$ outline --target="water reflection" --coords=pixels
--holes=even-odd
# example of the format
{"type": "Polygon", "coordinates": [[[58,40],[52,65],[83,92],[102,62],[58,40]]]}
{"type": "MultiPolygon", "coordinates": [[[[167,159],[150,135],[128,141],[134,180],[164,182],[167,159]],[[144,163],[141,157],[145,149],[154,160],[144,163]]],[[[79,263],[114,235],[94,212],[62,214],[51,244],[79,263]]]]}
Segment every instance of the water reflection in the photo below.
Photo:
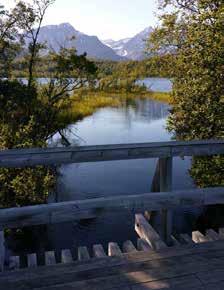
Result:
{"type": "MultiPolygon", "coordinates": [[[[163,103],[150,100],[138,100],[133,103],[129,104],[122,108],[105,108],[100,110],[93,115],[83,120],[77,124],[69,126],[69,130],[67,136],[71,142],[78,142],[71,132],[75,131],[81,138],[80,145],[91,145],[129,143],[147,142],[166,141],[171,139],[170,135],[166,130],[166,119],[169,113],[169,106],[163,103]]],[[[61,174],[59,181],[59,201],[82,199],[123,194],[135,194],[149,192],[156,165],[156,159],[146,159],[142,160],[136,160],[74,164],[62,166],[60,170],[61,174]]],[[[102,243],[105,247],[108,242],[113,241],[116,235],[116,242],[121,242],[127,239],[136,240],[136,236],[134,230],[134,213],[129,211],[124,211],[119,213],[112,213],[103,214],[92,221],[61,225],[51,228],[50,235],[50,239],[52,242],[52,247],[67,247],[83,245],[91,246],[96,243],[102,243]],[[63,229],[63,235],[59,234],[63,229]]],[[[174,189],[192,188],[192,181],[188,173],[191,162],[189,158],[183,160],[179,158],[174,158],[174,166],[173,181],[174,189]]],[[[182,232],[191,230],[195,218],[198,214],[198,210],[186,209],[175,212],[175,230],[182,232]]]]}

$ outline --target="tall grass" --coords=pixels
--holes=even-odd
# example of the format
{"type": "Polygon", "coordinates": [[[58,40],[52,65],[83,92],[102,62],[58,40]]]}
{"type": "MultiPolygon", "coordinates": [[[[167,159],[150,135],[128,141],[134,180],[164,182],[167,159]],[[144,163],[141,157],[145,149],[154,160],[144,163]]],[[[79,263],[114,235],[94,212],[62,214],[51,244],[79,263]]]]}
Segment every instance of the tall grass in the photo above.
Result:
{"type": "Polygon", "coordinates": [[[65,124],[74,123],[86,117],[91,115],[99,109],[107,107],[122,107],[130,101],[134,101],[137,99],[151,99],[161,101],[168,103],[171,103],[171,98],[169,93],[157,93],[152,92],[132,93],[115,93],[93,92],[85,92],[81,91],[71,97],[70,101],[64,109],[62,110],[60,118],[61,122],[65,124]]]}

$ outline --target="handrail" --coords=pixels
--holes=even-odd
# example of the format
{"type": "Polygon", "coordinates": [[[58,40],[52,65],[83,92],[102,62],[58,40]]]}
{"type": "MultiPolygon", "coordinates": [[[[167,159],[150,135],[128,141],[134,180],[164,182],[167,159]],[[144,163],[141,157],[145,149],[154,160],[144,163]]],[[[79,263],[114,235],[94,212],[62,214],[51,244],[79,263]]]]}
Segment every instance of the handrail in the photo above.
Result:
{"type": "Polygon", "coordinates": [[[89,219],[90,214],[99,214],[108,211],[113,211],[124,209],[139,211],[146,210],[154,211],[164,209],[173,209],[178,207],[191,206],[197,206],[219,204],[224,204],[224,187],[217,187],[215,188],[210,188],[174,191],[170,192],[161,192],[130,195],[126,195],[97,198],[66,202],[54,203],[43,205],[28,206],[24,207],[1,209],[0,212],[0,228],[15,228],[34,225],[47,224],[51,224],[63,222],[72,221],[83,219],[89,219]]]}
{"type": "Polygon", "coordinates": [[[45,165],[57,165],[71,163],[94,162],[104,161],[123,160],[153,158],[162,158],[180,156],[199,156],[224,154],[224,140],[204,140],[202,141],[192,141],[180,142],[178,141],[150,143],[128,144],[109,145],[87,146],[81,146],[65,148],[17,149],[6,150],[0,151],[0,167],[10,168],[14,167],[18,167],[20,168],[28,166],[45,165]]]}

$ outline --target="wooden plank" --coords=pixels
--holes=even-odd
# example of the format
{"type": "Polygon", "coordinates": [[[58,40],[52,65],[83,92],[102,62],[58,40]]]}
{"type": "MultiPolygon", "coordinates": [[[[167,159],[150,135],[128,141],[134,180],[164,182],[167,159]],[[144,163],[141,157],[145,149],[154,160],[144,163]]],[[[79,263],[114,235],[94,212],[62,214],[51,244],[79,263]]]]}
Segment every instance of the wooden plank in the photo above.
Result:
{"type": "Polygon", "coordinates": [[[37,267],[37,257],[36,253],[31,253],[33,254],[28,254],[27,257],[28,268],[35,267],[37,267]]]}
{"type": "Polygon", "coordinates": [[[106,254],[102,245],[100,244],[96,244],[98,245],[94,245],[93,248],[93,253],[94,257],[99,258],[107,257],[106,256],[106,254]]]}
{"type": "Polygon", "coordinates": [[[105,145],[95,146],[89,146],[62,148],[22,149],[5,150],[0,152],[0,167],[19,167],[41,165],[56,165],[65,163],[106,161],[113,160],[120,160],[150,158],[158,157],[163,158],[174,156],[192,156],[194,155],[201,156],[205,155],[224,154],[224,144],[223,140],[204,140],[202,141],[195,141],[179,142],[179,141],[151,143],[133,144],[105,145]]]}
{"type": "MultiPolygon", "coordinates": [[[[135,284],[131,285],[131,290],[137,290],[156,289],[164,289],[175,290],[173,289],[182,290],[186,290],[193,289],[195,290],[195,287],[202,286],[203,286],[200,280],[194,275],[188,275],[181,277],[177,277],[169,279],[162,279],[157,281],[142,283],[135,284]]],[[[200,289],[204,289],[204,286],[203,288],[200,289]]]]}
{"type": "Polygon", "coordinates": [[[187,234],[180,234],[180,239],[183,243],[188,244],[192,244],[193,246],[194,243],[191,237],[187,234]]]}
{"type": "Polygon", "coordinates": [[[46,251],[45,254],[45,265],[52,265],[56,264],[55,253],[54,251],[46,251]]]}
{"type": "Polygon", "coordinates": [[[5,254],[5,244],[4,231],[0,231],[0,271],[3,271],[4,270],[5,254]]]}
{"type": "MultiPolygon", "coordinates": [[[[37,288],[43,286],[42,290],[50,290],[55,288],[59,290],[72,289],[83,289],[87,290],[96,289],[110,289],[114,287],[130,286],[134,283],[147,283],[167,279],[172,279],[178,277],[183,277],[189,275],[194,275],[200,272],[207,271],[215,269],[224,270],[223,262],[224,260],[223,256],[219,260],[208,257],[202,259],[196,255],[195,257],[183,257],[180,259],[176,258],[172,258],[166,261],[159,259],[153,264],[138,263],[133,266],[126,264],[123,268],[117,267],[108,267],[96,269],[92,271],[86,271],[80,272],[75,275],[75,268],[73,267],[73,273],[64,271],[60,277],[56,276],[49,276],[45,285],[45,279],[28,280],[27,283],[19,284],[19,279],[16,279],[14,284],[17,290],[24,289],[22,290],[30,289],[31,285],[37,288]]],[[[8,285],[7,290],[11,290],[9,280],[3,282],[0,285],[4,286],[8,285]]],[[[176,284],[176,289],[180,289],[177,286],[176,284]]]]}
{"type": "Polygon", "coordinates": [[[90,257],[87,247],[79,247],[78,250],[78,260],[80,261],[85,260],[89,260],[90,258],[90,257]]]}
{"type": "Polygon", "coordinates": [[[152,248],[156,250],[167,247],[167,245],[163,242],[158,234],[146,220],[142,214],[136,214],[135,217],[135,230],[139,236],[141,238],[146,240],[152,248]]]}
{"type": "Polygon", "coordinates": [[[134,245],[129,239],[127,242],[126,240],[123,244],[123,252],[131,253],[132,252],[136,252],[137,250],[134,245]]]}
{"type": "MultiPolygon", "coordinates": [[[[114,275],[120,273],[124,276],[124,273],[138,271],[144,271],[151,269],[158,268],[159,274],[163,270],[166,272],[161,274],[170,274],[170,270],[176,271],[180,271],[180,264],[186,266],[187,262],[190,271],[199,270],[201,271],[208,270],[207,266],[211,268],[214,267],[223,266],[223,256],[224,246],[222,241],[219,241],[211,243],[195,244],[195,247],[184,246],[180,248],[171,248],[157,252],[153,254],[144,252],[138,252],[134,254],[124,254],[124,257],[109,257],[102,259],[93,259],[87,262],[75,262],[72,264],[61,264],[49,267],[40,267],[35,270],[30,269],[13,273],[4,273],[4,277],[0,275],[0,285],[7,285],[7,290],[14,289],[21,284],[24,289],[30,289],[31,285],[35,285],[47,286],[51,283],[50,285],[65,282],[74,282],[75,279],[81,277],[90,279],[102,274],[102,267],[108,275],[114,275]],[[12,280],[14,288],[9,287],[12,280]],[[160,268],[168,265],[169,269],[160,268]],[[30,280],[28,284],[26,283],[26,279],[30,280]],[[217,248],[222,249],[222,251],[217,251],[217,248]],[[142,257],[139,261],[138,257],[142,257]],[[220,258],[222,260],[216,260],[220,258]]],[[[150,277],[156,278],[155,272],[151,272],[150,277]]]]}
{"type": "Polygon", "coordinates": [[[217,233],[212,229],[208,229],[207,231],[206,229],[206,238],[207,238],[212,241],[219,240],[220,238],[219,234],[217,233]]]}
{"type": "Polygon", "coordinates": [[[208,237],[204,236],[201,232],[197,231],[193,231],[192,234],[192,240],[196,243],[207,242],[212,240],[208,237]]]}
{"type": "Polygon", "coordinates": [[[122,255],[122,252],[120,248],[117,243],[111,242],[108,244],[108,256],[118,256],[122,255]]]}
{"type": "Polygon", "coordinates": [[[61,262],[64,263],[71,263],[73,262],[73,258],[72,255],[71,250],[67,249],[63,249],[61,252],[61,262]]]}
{"type": "Polygon", "coordinates": [[[224,239],[224,228],[220,228],[219,231],[219,237],[222,239],[224,239]]]}
{"type": "Polygon", "coordinates": [[[12,270],[16,270],[20,268],[20,257],[18,256],[10,256],[9,259],[9,269],[12,270]]]}
{"type": "Polygon", "coordinates": [[[224,203],[224,188],[208,188],[204,189],[185,190],[169,192],[151,193],[131,195],[114,196],[105,198],[105,197],[69,202],[53,203],[45,205],[28,206],[19,208],[1,209],[0,212],[0,227],[13,228],[42,224],[50,224],[68,221],[71,221],[90,218],[90,213],[91,211],[92,217],[103,211],[112,211],[124,209],[129,209],[137,211],[141,211],[145,209],[150,210],[171,209],[184,206],[195,206],[224,203]]]}
{"type": "Polygon", "coordinates": [[[137,247],[139,251],[149,252],[153,252],[153,249],[152,248],[145,239],[138,239],[137,242],[137,247]]]}

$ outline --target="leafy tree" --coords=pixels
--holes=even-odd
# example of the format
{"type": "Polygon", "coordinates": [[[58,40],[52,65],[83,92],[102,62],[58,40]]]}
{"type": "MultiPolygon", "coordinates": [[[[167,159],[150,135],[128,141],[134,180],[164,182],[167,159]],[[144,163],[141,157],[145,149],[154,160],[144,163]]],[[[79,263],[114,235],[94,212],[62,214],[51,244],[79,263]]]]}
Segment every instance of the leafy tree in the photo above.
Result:
{"type": "MultiPolygon", "coordinates": [[[[173,57],[172,65],[174,78],[173,99],[173,106],[168,124],[168,128],[175,133],[176,139],[187,140],[203,139],[224,138],[224,104],[223,100],[224,92],[224,76],[223,72],[224,66],[224,2],[220,0],[164,0],[160,2],[160,8],[164,9],[161,18],[161,25],[156,29],[151,38],[150,42],[151,50],[158,53],[169,53],[173,57]]],[[[224,157],[213,156],[205,158],[194,158],[191,173],[195,180],[197,186],[220,185],[224,185],[224,157]]]]}
{"type": "MultiPolygon", "coordinates": [[[[2,14],[0,25],[0,48],[8,54],[9,48],[13,53],[12,63],[17,58],[18,52],[15,48],[15,43],[21,47],[23,54],[27,49],[27,43],[29,46],[28,51],[28,55],[25,56],[27,61],[24,65],[24,69],[28,68],[28,84],[23,84],[16,80],[0,80],[0,149],[24,148],[35,147],[46,147],[49,139],[58,131],[63,137],[62,131],[67,125],[61,117],[61,112],[64,107],[68,105],[70,94],[75,88],[81,87],[90,80],[95,78],[93,76],[97,69],[92,62],[87,59],[85,54],[78,57],[74,49],[68,50],[63,50],[58,54],[52,54],[51,57],[54,69],[46,85],[39,85],[35,80],[35,70],[40,51],[44,46],[38,42],[38,37],[42,21],[47,9],[54,1],[42,0],[33,0],[33,4],[28,4],[22,1],[19,2],[12,11],[2,14]],[[19,31],[22,35],[18,41],[18,33],[19,31]],[[23,41],[28,38],[30,42],[23,41]]],[[[54,188],[56,179],[55,168],[46,168],[40,166],[35,168],[15,169],[0,169],[0,207],[17,206],[46,202],[48,195],[54,188]]]]}

